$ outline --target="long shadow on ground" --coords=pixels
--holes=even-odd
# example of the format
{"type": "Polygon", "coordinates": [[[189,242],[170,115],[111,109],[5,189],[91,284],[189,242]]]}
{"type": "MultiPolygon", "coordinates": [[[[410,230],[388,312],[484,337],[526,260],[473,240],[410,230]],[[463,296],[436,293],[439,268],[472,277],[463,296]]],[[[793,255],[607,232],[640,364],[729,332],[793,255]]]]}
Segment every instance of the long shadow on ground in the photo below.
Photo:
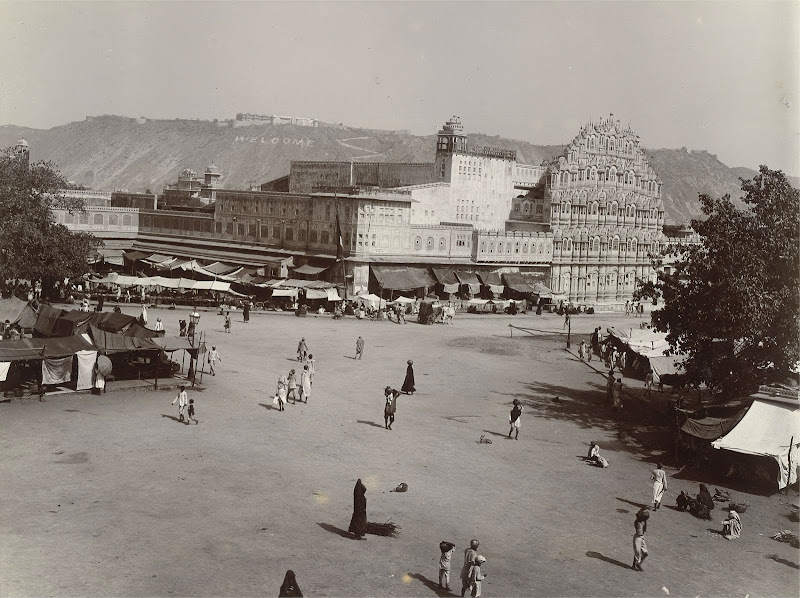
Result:
{"type": "Polygon", "coordinates": [[[326,523],[318,523],[317,525],[323,529],[327,531],[340,536],[347,539],[353,539],[353,536],[348,532],[342,529],[326,523]]]}
{"type": "Polygon", "coordinates": [[[598,552],[590,551],[586,551],[586,557],[593,558],[604,561],[608,563],[616,565],[626,569],[631,569],[630,565],[625,564],[620,561],[607,557],[598,552]]]}
{"type": "Polygon", "coordinates": [[[672,449],[672,432],[670,428],[671,421],[649,405],[636,398],[627,400],[622,411],[616,412],[606,403],[605,386],[600,384],[591,384],[591,390],[582,390],[539,382],[530,382],[521,384],[527,392],[515,395],[527,409],[524,413],[539,419],[567,421],[587,430],[600,429],[617,438],[617,441],[605,442],[603,448],[607,450],[618,450],[630,453],[644,461],[653,462],[668,462],[672,449]]]}
{"type": "Polygon", "coordinates": [[[370,421],[361,420],[357,420],[356,419],[357,423],[368,425],[379,428],[384,429],[386,425],[380,425],[377,423],[370,421]]]}
{"type": "Polygon", "coordinates": [[[433,592],[438,596],[443,597],[456,595],[454,593],[443,588],[439,587],[438,583],[433,581],[418,573],[408,573],[409,577],[416,579],[424,584],[427,588],[433,592]]]}
{"type": "Polygon", "coordinates": [[[188,425],[188,421],[182,421],[177,417],[165,414],[161,414],[163,419],[164,418],[170,419],[172,420],[179,423],[188,425]]]}
{"type": "Polygon", "coordinates": [[[258,405],[263,407],[268,410],[279,410],[278,408],[270,404],[258,403],[258,405]]]}
{"type": "Polygon", "coordinates": [[[800,565],[779,557],[776,555],[769,555],[765,557],[774,561],[788,566],[796,569],[800,570],[800,565]]]}

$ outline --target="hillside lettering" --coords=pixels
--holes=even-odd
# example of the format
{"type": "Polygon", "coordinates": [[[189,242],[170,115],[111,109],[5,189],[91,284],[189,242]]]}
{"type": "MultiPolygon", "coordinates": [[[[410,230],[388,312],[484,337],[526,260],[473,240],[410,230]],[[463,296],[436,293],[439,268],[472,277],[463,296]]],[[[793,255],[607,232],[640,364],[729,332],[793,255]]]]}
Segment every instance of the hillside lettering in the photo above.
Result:
{"type": "Polygon", "coordinates": [[[236,135],[235,142],[246,143],[257,143],[277,145],[294,145],[307,148],[312,146],[315,142],[315,140],[306,138],[283,138],[275,137],[271,138],[259,137],[237,136],[236,135]]]}

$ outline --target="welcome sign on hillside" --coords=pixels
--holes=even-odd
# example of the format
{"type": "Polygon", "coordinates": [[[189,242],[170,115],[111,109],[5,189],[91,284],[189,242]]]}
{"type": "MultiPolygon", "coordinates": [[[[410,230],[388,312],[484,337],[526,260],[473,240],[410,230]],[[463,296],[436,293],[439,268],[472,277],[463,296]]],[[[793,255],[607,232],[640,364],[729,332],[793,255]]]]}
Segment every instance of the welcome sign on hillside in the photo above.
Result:
{"type": "Polygon", "coordinates": [[[307,148],[312,146],[316,140],[307,138],[291,138],[271,137],[273,138],[254,136],[250,137],[246,136],[236,136],[235,143],[256,143],[276,145],[293,145],[307,148]]]}

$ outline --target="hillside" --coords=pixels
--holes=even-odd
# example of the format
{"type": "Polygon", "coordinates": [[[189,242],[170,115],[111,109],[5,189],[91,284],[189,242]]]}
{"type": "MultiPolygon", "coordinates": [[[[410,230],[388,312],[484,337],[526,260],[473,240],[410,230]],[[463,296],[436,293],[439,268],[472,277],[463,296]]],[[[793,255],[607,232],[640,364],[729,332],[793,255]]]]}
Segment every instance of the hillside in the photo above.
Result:
{"type": "MultiPolygon", "coordinates": [[[[185,167],[201,173],[213,161],[223,173],[223,185],[227,188],[246,188],[287,174],[291,160],[340,160],[408,162],[432,162],[435,151],[435,135],[424,136],[340,127],[313,128],[291,125],[271,125],[232,127],[225,123],[177,120],[137,122],[124,117],[97,117],[45,130],[40,130],[10,125],[0,127],[0,147],[8,147],[23,137],[30,143],[32,161],[47,160],[54,162],[68,179],[95,189],[111,190],[117,188],[139,191],[149,189],[158,193],[166,184],[174,182],[185,167]]],[[[665,205],[669,221],[682,222],[700,215],[698,193],[740,196],[739,177],[752,177],[755,170],[728,167],[708,152],[682,149],[647,150],[651,163],[664,181],[665,205]]],[[[545,146],[480,134],[469,134],[470,144],[517,150],[520,163],[536,164],[559,153],[562,146],[545,146]]]]}

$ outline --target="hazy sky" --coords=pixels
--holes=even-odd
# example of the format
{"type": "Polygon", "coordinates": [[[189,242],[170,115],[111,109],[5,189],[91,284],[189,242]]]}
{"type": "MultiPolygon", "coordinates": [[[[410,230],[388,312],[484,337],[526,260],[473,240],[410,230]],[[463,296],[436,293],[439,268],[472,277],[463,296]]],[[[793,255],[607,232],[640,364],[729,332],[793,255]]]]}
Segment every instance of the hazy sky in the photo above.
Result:
{"type": "Polygon", "coordinates": [[[467,130],[549,144],[568,143],[586,120],[613,112],[637,131],[646,147],[682,147],[709,150],[730,166],[756,167],[761,163],[800,175],[800,57],[800,13],[798,2],[556,2],[403,2],[235,3],[0,2],[0,123],[47,128],[99,114],[157,117],[231,118],[238,112],[309,116],[326,121],[381,128],[409,128],[416,134],[432,134],[451,114],[459,114],[467,130]]]}

